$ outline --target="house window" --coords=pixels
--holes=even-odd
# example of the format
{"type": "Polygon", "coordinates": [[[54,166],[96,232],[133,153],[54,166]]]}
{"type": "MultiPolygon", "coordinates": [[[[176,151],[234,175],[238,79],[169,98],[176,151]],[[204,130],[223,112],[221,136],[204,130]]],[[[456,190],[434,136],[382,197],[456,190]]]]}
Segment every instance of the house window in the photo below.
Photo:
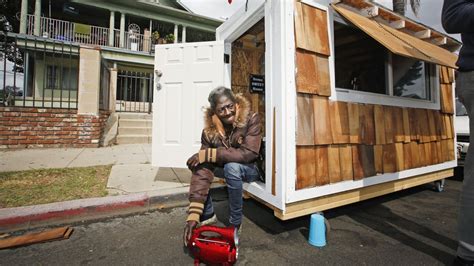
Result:
{"type": "Polygon", "coordinates": [[[77,68],[70,67],[63,67],[55,65],[47,65],[46,78],[46,89],[58,90],[62,89],[63,90],[77,90],[78,84],[78,72],[77,68]]]}
{"type": "Polygon", "coordinates": [[[336,80],[336,90],[340,91],[345,90],[365,92],[390,96],[395,96],[428,101],[433,101],[431,81],[435,77],[434,65],[415,59],[396,55],[392,53],[378,42],[359,29],[344,22],[342,19],[338,18],[338,21],[334,21],[335,76],[336,80]]]}

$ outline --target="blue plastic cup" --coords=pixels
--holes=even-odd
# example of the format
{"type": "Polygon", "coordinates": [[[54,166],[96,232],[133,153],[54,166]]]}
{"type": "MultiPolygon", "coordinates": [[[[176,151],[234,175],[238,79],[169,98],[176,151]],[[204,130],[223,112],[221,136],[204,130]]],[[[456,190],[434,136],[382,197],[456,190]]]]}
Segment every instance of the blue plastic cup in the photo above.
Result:
{"type": "Polygon", "coordinates": [[[310,227],[309,234],[309,244],[310,244],[317,247],[324,247],[326,244],[326,230],[324,217],[320,213],[316,213],[311,215],[310,227]]]}

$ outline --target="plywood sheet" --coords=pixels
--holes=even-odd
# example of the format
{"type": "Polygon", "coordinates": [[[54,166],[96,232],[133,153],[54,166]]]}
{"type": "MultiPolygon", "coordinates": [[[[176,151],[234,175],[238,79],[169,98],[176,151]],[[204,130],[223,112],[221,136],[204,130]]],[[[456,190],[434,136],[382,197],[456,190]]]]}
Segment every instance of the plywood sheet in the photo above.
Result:
{"type": "Polygon", "coordinates": [[[329,100],[325,97],[313,96],[314,120],[314,129],[315,133],[314,137],[314,141],[316,145],[333,144],[331,129],[331,124],[329,112],[329,100]]]}
{"type": "Polygon", "coordinates": [[[374,145],[374,160],[375,170],[377,174],[382,174],[383,172],[383,146],[385,145],[374,145]]]}
{"type": "Polygon", "coordinates": [[[361,143],[361,139],[360,132],[361,134],[360,127],[359,106],[359,104],[355,103],[348,103],[349,126],[350,134],[350,143],[354,144],[358,144],[361,143]]]}
{"type": "Polygon", "coordinates": [[[410,119],[408,111],[410,109],[406,108],[403,108],[403,129],[404,139],[404,143],[408,143],[411,141],[410,124],[410,119]]]}
{"type": "Polygon", "coordinates": [[[374,105],[374,121],[378,121],[375,124],[375,144],[377,145],[381,145],[386,144],[386,136],[385,125],[384,121],[385,121],[384,117],[385,117],[384,111],[384,107],[381,105],[374,105]]]}
{"type": "Polygon", "coordinates": [[[307,94],[297,93],[297,124],[296,141],[297,145],[314,145],[314,138],[315,134],[314,123],[314,114],[313,109],[314,111],[312,96],[307,94]]]}
{"type": "Polygon", "coordinates": [[[383,145],[383,172],[386,173],[392,173],[397,172],[396,152],[395,148],[395,144],[385,144],[387,145],[383,145]]]}
{"type": "Polygon", "coordinates": [[[331,131],[332,135],[333,143],[340,144],[346,144],[350,142],[349,138],[350,134],[349,124],[348,111],[347,103],[338,101],[339,102],[329,101],[330,113],[331,131]]]}
{"type": "Polygon", "coordinates": [[[316,169],[315,181],[315,185],[320,186],[325,185],[330,183],[328,167],[328,146],[315,146],[316,169]]]}
{"type": "Polygon", "coordinates": [[[450,114],[454,114],[453,97],[453,92],[452,85],[450,84],[441,84],[440,88],[440,92],[441,112],[443,113],[450,114]]]}
{"type": "MultiPolygon", "coordinates": [[[[389,144],[394,143],[396,127],[396,124],[394,110],[392,107],[388,106],[384,106],[384,120],[386,139],[386,143],[389,144]]],[[[374,120],[377,121],[379,120],[374,120]]]]}
{"type": "Polygon", "coordinates": [[[331,94],[330,86],[329,65],[329,61],[327,57],[311,52],[300,49],[296,49],[296,64],[297,68],[296,81],[297,92],[301,92],[320,95],[321,96],[330,96],[331,94]]]}
{"type": "Polygon", "coordinates": [[[370,145],[374,145],[375,143],[375,134],[374,111],[374,106],[369,104],[362,104],[360,105],[359,106],[359,113],[360,131],[361,141],[363,144],[370,145]]]}
{"type": "Polygon", "coordinates": [[[330,56],[328,30],[327,15],[325,11],[308,5],[296,2],[295,11],[295,28],[296,46],[299,48],[330,56]]]}
{"type": "Polygon", "coordinates": [[[341,168],[340,155],[340,151],[338,146],[336,145],[330,145],[328,148],[328,167],[330,183],[337,183],[342,181],[341,168]]]}
{"type": "Polygon", "coordinates": [[[297,171],[296,190],[310,187],[315,186],[316,165],[315,158],[315,150],[313,146],[296,146],[296,163],[297,171]]]}
{"type": "Polygon", "coordinates": [[[339,146],[340,164],[342,180],[344,181],[349,180],[353,180],[353,176],[352,155],[352,150],[350,145],[341,145],[339,146]]]}

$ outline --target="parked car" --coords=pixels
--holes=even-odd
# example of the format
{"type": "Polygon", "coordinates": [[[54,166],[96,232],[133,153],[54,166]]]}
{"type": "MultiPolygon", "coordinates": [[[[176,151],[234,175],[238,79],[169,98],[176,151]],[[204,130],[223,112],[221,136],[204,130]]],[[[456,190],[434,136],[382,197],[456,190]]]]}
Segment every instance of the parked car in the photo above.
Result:
{"type": "Polygon", "coordinates": [[[469,118],[466,109],[462,103],[456,97],[456,109],[455,128],[457,140],[457,150],[458,166],[464,166],[464,162],[467,152],[469,145],[469,118]]]}

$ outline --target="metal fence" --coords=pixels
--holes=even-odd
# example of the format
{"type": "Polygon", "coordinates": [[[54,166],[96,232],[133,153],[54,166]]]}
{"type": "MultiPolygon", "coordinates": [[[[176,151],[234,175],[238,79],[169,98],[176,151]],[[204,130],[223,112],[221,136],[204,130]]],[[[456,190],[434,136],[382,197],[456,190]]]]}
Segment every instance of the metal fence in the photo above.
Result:
{"type": "Polygon", "coordinates": [[[124,71],[119,71],[117,79],[117,90],[116,111],[121,112],[130,112],[151,113],[152,109],[153,93],[153,77],[152,73],[124,71]]]}
{"type": "Polygon", "coordinates": [[[18,38],[17,35],[10,35],[3,39],[0,45],[0,106],[7,106],[31,107],[52,108],[58,108],[77,109],[78,96],[78,80],[79,58],[79,48],[71,43],[67,43],[62,41],[39,39],[35,37],[24,37],[18,38]]]}

